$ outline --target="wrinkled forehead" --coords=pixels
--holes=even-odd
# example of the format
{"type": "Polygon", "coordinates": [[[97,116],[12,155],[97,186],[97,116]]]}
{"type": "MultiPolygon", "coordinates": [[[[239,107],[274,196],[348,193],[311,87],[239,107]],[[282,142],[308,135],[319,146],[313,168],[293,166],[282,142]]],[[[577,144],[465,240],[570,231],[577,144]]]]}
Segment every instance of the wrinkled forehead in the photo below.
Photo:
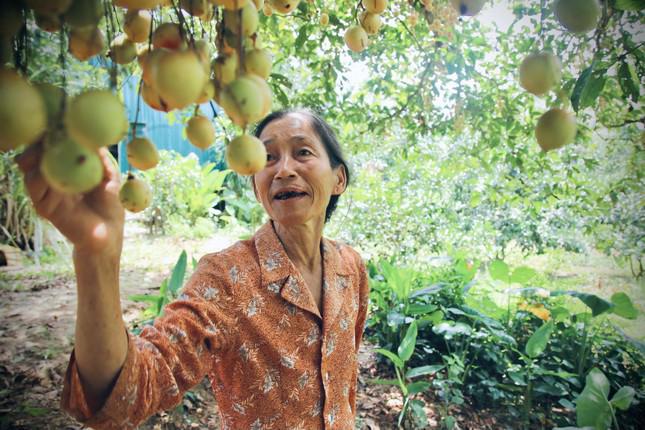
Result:
{"type": "Polygon", "coordinates": [[[297,113],[290,113],[280,118],[269,123],[262,131],[260,138],[265,144],[271,143],[276,140],[281,140],[288,141],[297,136],[307,138],[316,142],[321,141],[313,127],[311,119],[307,114],[297,113]]]}

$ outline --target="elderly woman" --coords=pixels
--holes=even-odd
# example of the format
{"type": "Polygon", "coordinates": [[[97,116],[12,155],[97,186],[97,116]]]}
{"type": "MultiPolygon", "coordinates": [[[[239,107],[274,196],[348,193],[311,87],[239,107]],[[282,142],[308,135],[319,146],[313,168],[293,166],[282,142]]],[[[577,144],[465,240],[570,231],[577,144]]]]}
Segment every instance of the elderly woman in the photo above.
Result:
{"type": "Polygon", "coordinates": [[[124,212],[118,200],[119,174],[103,152],[106,179],[97,190],[80,197],[63,196],[48,187],[37,170],[39,150],[36,146],[17,159],[37,212],[52,222],[73,244],[78,297],[75,343],[64,382],[62,407],[83,423],[93,428],[132,429],[156,412],[174,407],[181,401],[184,393],[208,375],[218,404],[223,429],[354,429],[358,352],[366,319],[369,288],[365,268],[359,255],[349,247],[322,237],[323,228],[348,184],[349,173],[339,145],[330,127],[318,116],[304,109],[274,112],[257,125],[256,134],[267,148],[267,166],[251,179],[255,195],[271,219],[249,240],[240,241],[223,251],[204,256],[178,298],[165,308],[165,313],[136,337],[127,331],[122,318],[119,290],[119,268],[123,236],[124,212]]]}

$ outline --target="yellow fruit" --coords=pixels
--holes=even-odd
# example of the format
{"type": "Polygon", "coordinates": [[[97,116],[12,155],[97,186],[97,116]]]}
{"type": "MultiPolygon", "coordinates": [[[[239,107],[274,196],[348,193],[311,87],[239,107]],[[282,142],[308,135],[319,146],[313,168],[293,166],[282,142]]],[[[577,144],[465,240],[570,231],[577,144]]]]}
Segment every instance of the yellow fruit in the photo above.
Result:
{"type": "Polygon", "coordinates": [[[124,35],[119,35],[111,42],[110,47],[110,58],[118,64],[127,64],[133,61],[137,56],[136,45],[124,35]]]}
{"type": "Polygon", "coordinates": [[[200,149],[204,150],[211,146],[215,139],[215,129],[212,123],[205,117],[200,115],[196,115],[187,122],[186,133],[187,137],[191,144],[200,149]]]}
{"type": "Polygon", "coordinates": [[[209,47],[207,41],[202,39],[203,40],[196,40],[194,46],[194,50],[198,56],[198,57],[204,68],[205,73],[210,76],[210,60],[211,56],[209,47]]]}
{"type": "Polygon", "coordinates": [[[163,48],[171,50],[177,50],[185,48],[187,45],[182,33],[181,28],[177,23],[166,22],[159,25],[155,30],[152,37],[152,44],[154,49],[163,48]]]}
{"type": "Polygon", "coordinates": [[[162,0],[113,0],[113,2],[116,6],[123,7],[129,9],[152,9],[163,3],[162,0]]]}
{"type": "Polygon", "coordinates": [[[202,88],[202,92],[198,98],[194,103],[199,104],[206,103],[215,98],[215,86],[213,81],[209,80],[205,85],[203,89],[202,88]]]}
{"type": "Polygon", "coordinates": [[[109,146],[117,143],[122,137],[124,123],[128,123],[124,106],[116,95],[106,90],[91,90],[80,94],[71,100],[64,114],[64,122],[70,137],[80,144],[92,149],[97,149],[103,146],[109,146]]]}
{"type": "Polygon", "coordinates": [[[41,29],[47,32],[54,33],[60,31],[62,23],[60,18],[58,16],[52,15],[43,14],[35,13],[35,21],[37,26],[41,29]]]}
{"type": "Polygon", "coordinates": [[[68,47],[70,54],[80,61],[84,61],[92,57],[101,53],[104,49],[105,45],[103,33],[98,27],[74,29],[70,30],[70,36],[68,42],[68,47]]]}
{"type": "Polygon", "coordinates": [[[47,123],[47,115],[46,108],[38,91],[30,85],[28,81],[12,70],[0,68],[0,153],[33,143],[45,131],[47,123]]]}
{"type": "Polygon", "coordinates": [[[486,0],[451,0],[451,3],[454,8],[460,15],[469,16],[473,16],[480,12],[485,4],[486,0]]]}
{"type": "Polygon", "coordinates": [[[250,2],[242,8],[241,15],[239,11],[224,11],[224,21],[226,29],[236,35],[243,34],[244,36],[248,36],[256,32],[259,21],[258,12],[254,4],[250,2]]]}
{"type": "Polygon", "coordinates": [[[577,126],[575,117],[573,114],[558,108],[553,108],[542,115],[539,119],[535,132],[538,143],[544,152],[559,148],[572,142],[575,138],[577,126]]]}
{"type": "Polygon", "coordinates": [[[144,82],[141,91],[141,96],[145,103],[152,108],[159,111],[166,112],[170,111],[171,109],[161,98],[155,89],[149,85],[144,82]]]}
{"type": "Polygon", "coordinates": [[[365,30],[361,26],[357,25],[353,25],[347,29],[344,35],[344,39],[347,46],[352,51],[357,53],[363,51],[367,47],[368,41],[368,36],[365,30]]]}
{"type": "Polygon", "coordinates": [[[150,187],[147,183],[140,179],[135,178],[133,174],[129,174],[127,180],[122,186],[119,195],[120,201],[124,208],[131,212],[135,213],[143,211],[144,209],[148,207],[152,199],[152,193],[150,187]]]}
{"type": "Polygon", "coordinates": [[[68,136],[60,135],[55,138],[51,139],[45,147],[40,162],[40,172],[49,186],[58,192],[69,194],[77,194],[89,192],[102,182],[104,168],[97,151],[78,144],[68,136]]]}
{"type": "Polygon", "coordinates": [[[248,0],[208,0],[212,3],[218,6],[220,6],[227,10],[237,10],[242,8],[243,7],[247,4],[248,4],[248,0]]]}
{"type": "Polygon", "coordinates": [[[152,18],[151,13],[147,10],[134,10],[134,9],[127,12],[124,19],[123,29],[128,38],[132,41],[138,43],[142,43],[148,41],[150,35],[152,18]]]}
{"type": "Polygon", "coordinates": [[[561,77],[561,64],[558,58],[554,54],[547,52],[529,54],[521,63],[519,74],[520,85],[529,92],[535,95],[544,95],[560,81],[561,77]]]}
{"type": "Polygon", "coordinates": [[[255,81],[247,76],[240,76],[224,88],[220,96],[220,103],[222,107],[231,120],[238,126],[243,127],[251,123],[258,121],[262,116],[266,101],[261,92],[260,88],[255,81]]]}
{"type": "Polygon", "coordinates": [[[246,77],[252,80],[256,84],[260,94],[262,97],[262,107],[261,112],[259,116],[262,118],[267,115],[270,111],[272,106],[272,93],[270,88],[266,81],[260,77],[256,75],[252,74],[247,74],[246,77]]]}
{"type": "Polygon", "coordinates": [[[204,15],[208,11],[209,7],[207,0],[179,0],[180,7],[184,10],[189,14],[196,17],[204,15]]]}
{"type": "Polygon", "coordinates": [[[39,14],[43,14],[55,16],[63,14],[67,10],[71,4],[73,0],[25,0],[26,6],[32,9],[39,14]]]}
{"type": "Polygon", "coordinates": [[[71,4],[63,16],[66,23],[73,28],[96,27],[104,14],[104,9],[102,0],[73,0],[71,4]]]}
{"type": "Polygon", "coordinates": [[[245,52],[245,64],[246,72],[255,74],[263,79],[267,79],[271,73],[272,59],[269,51],[265,49],[253,49],[245,52]]]}
{"type": "Polygon", "coordinates": [[[21,8],[15,3],[11,1],[5,1],[0,6],[0,38],[10,39],[18,33],[23,24],[23,20],[21,8]]]}
{"type": "Polygon", "coordinates": [[[300,0],[271,0],[271,5],[272,9],[280,13],[284,14],[288,14],[295,10],[300,2],[300,0]]]}
{"type": "Polygon", "coordinates": [[[556,0],[554,4],[554,12],[559,22],[568,30],[574,33],[585,33],[595,29],[601,14],[601,7],[598,0],[556,0]]]}
{"type": "Polygon", "coordinates": [[[63,99],[65,95],[64,91],[60,88],[54,85],[46,83],[37,83],[33,85],[38,91],[42,98],[47,115],[49,127],[54,127],[62,119],[60,116],[63,99]]]}
{"type": "Polygon", "coordinates": [[[240,175],[252,175],[263,169],[266,163],[266,150],[262,142],[256,137],[246,134],[237,137],[230,142],[226,149],[226,160],[229,167],[240,175]]]}
{"type": "Polygon", "coordinates": [[[412,11],[408,16],[407,20],[409,25],[412,27],[416,26],[418,22],[418,15],[416,11],[412,11]]]}
{"type": "Polygon", "coordinates": [[[130,165],[135,168],[141,170],[145,170],[153,168],[158,164],[160,158],[156,147],[150,140],[144,137],[136,137],[127,144],[126,149],[127,159],[130,165]]]}
{"type": "Polygon", "coordinates": [[[360,15],[359,20],[361,25],[367,34],[377,34],[381,26],[381,19],[379,14],[371,13],[364,10],[360,15]]]}
{"type": "Polygon", "coordinates": [[[258,11],[262,9],[264,7],[265,1],[263,0],[252,0],[253,3],[258,11]]]}
{"type": "Polygon", "coordinates": [[[180,51],[165,51],[152,65],[152,79],[155,89],[167,105],[172,109],[181,109],[196,101],[200,95],[208,79],[207,75],[202,64],[197,55],[194,51],[189,49],[180,51]]]}
{"type": "Polygon", "coordinates": [[[319,21],[321,26],[326,27],[329,23],[329,16],[327,13],[323,12],[320,17],[320,21],[319,21]]]}
{"type": "Polygon", "coordinates": [[[213,69],[215,77],[220,87],[226,86],[234,80],[237,74],[238,64],[238,58],[237,53],[234,52],[229,55],[220,55],[213,63],[213,69]]]}
{"type": "Polygon", "coordinates": [[[262,9],[265,16],[269,17],[272,16],[273,12],[273,10],[270,4],[269,3],[265,3],[262,9]]]}
{"type": "Polygon", "coordinates": [[[155,85],[154,84],[153,79],[153,72],[154,66],[158,60],[167,50],[163,49],[154,49],[150,52],[146,46],[139,54],[137,59],[140,67],[142,71],[142,77],[145,83],[151,86],[155,85]]]}
{"type": "Polygon", "coordinates": [[[386,10],[388,4],[387,0],[362,0],[362,4],[365,9],[369,12],[375,14],[380,14],[386,10]]]}

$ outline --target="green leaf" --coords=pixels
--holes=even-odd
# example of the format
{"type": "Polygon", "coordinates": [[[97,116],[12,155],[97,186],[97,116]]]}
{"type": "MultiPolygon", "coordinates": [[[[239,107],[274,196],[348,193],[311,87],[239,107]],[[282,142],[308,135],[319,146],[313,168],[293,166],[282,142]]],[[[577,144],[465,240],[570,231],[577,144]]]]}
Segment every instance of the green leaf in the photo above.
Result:
{"type": "Polygon", "coordinates": [[[634,307],[633,303],[630,298],[625,292],[619,292],[612,295],[611,299],[610,299],[614,306],[612,309],[613,313],[627,319],[636,319],[638,315],[638,310],[634,307]]]}
{"type": "Polygon", "coordinates": [[[616,0],[614,7],[619,10],[628,11],[637,11],[641,10],[645,8],[645,0],[616,0]]]}
{"type": "Polygon", "coordinates": [[[531,358],[535,358],[541,354],[545,349],[551,334],[555,327],[553,322],[549,321],[541,326],[528,340],[525,349],[526,355],[531,358]]]}
{"type": "Polygon", "coordinates": [[[399,386],[399,381],[395,379],[368,379],[367,381],[374,384],[379,385],[386,385],[399,386]]]}
{"type": "Polygon", "coordinates": [[[618,70],[618,79],[620,86],[625,98],[631,98],[633,102],[637,102],[640,94],[639,81],[636,71],[633,65],[623,60],[618,70]]]}
{"type": "Polygon", "coordinates": [[[128,296],[128,299],[132,301],[138,302],[142,302],[157,303],[158,300],[160,296],[155,294],[134,294],[136,295],[132,295],[128,296]]]}
{"type": "Polygon", "coordinates": [[[500,260],[494,260],[491,264],[489,270],[490,274],[493,279],[502,281],[508,283],[509,281],[509,269],[508,265],[504,262],[500,260]]]}
{"type": "Polygon", "coordinates": [[[433,374],[445,368],[445,365],[425,365],[408,370],[406,374],[406,378],[413,378],[424,375],[433,374]]]}
{"type": "Polygon", "coordinates": [[[635,391],[632,387],[628,386],[623,386],[615,393],[610,402],[613,406],[621,410],[627,410],[630,406],[633,400],[635,395],[635,391]]]}
{"type": "Polygon", "coordinates": [[[581,394],[576,400],[576,414],[578,426],[590,426],[597,430],[608,429],[611,422],[611,407],[607,398],[609,391],[609,382],[603,373],[596,368],[593,368],[586,377],[586,384],[581,394]]]}
{"type": "Polygon", "coordinates": [[[296,50],[299,50],[304,44],[307,40],[309,36],[310,25],[303,25],[300,29],[299,33],[294,43],[296,50]]]}
{"type": "Polygon", "coordinates": [[[582,92],[579,109],[583,109],[587,107],[593,106],[596,100],[602,91],[604,87],[606,80],[606,69],[602,69],[594,72],[589,79],[585,87],[582,92]]]}
{"type": "Polygon", "coordinates": [[[572,106],[577,113],[578,111],[582,97],[583,92],[590,78],[593,71],[593,64],[581,72],[576,82],[571,96],[571,100],[572,106]]]}
{"type": "Polygon", "coordinates": [[[411,315],[416,315],[427,314],[436,310],[437,309],[437,305],[431,303],[429,304],[412,304],[408,306],[407,313],[411,315]]]}
{"type": "Polygon", "coordinates": [[[472,331],[471,327],[464,323],[460,322],[454,323],[451,321],[445,321],[433,327],[433,332],[444,336],[447,341],[458,335],[470,335],[472,331]]]}
{"type": "Polygon", "coordinates": [[[403,362],[409,360],[413,353],[416,346],[416,342],[418,330],[416,321],[413,321],[408,328],[405,336],[398,348],[398,354],[403,362]]]}
{"type": "Polygon", "coordinates": [[[391,360],[397,367],[402,368],[404,367],[404,364],[402,360],[397,355],[390,351],[383,349],[377,349],[376,352],[381,354],[385,356],[391,360]]]}
{"type": "Polygon", "coordinates": [[[422,392],[428,389],[431,385],[429,382],[425,381],[418,381],[407,385],[408,393],[409,394],[414,394],[422,392]]]}
{"type": "Polygon", "coordinates": [[[535,270],[529,267],[521,266],[514,269],[510,277],[510,281],[513,283],[517,283],[524,284],[536,276],[535,270]]]}
{"type": "Polygon", "coordinates": [[[183,250],[178,259],[175,265],[171,276],[169,285],[169,289],[174,298],[176,295],[177,291],[182,287],[184,280],[186,270],[187,260],[187,255],[185,250],[183,250]]]}
{"type": "Polygon", "coordinates": [[[613,304],[593,294],[584,293],[576,291],[571,290],[567,291],[553,291],[549,294],[552,296],[569,295],[575,297],[579,299],[592,310],[592,316],[594,317],[606,312],[612,308],[613,304]]]}

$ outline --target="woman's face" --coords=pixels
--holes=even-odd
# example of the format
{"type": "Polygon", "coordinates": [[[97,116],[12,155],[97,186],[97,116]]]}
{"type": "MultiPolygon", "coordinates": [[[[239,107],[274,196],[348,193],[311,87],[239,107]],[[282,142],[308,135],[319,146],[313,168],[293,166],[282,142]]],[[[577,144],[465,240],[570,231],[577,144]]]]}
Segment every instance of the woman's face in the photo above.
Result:
{"type": "Polygon", "coordinates": [[[291,113],[269,123],[261,133],[260,140],[264,143],[267,153],[267,163],[264,169],[254,175],[254,189],[257,197],[272,220],[286,226],[291,226],[305,224],[311,221],[324,222],[325,212],[331,196],[340,194],[345,190],[346,178],[343,165],[333,170],[327,153],[320,138],[311,125],[311,118],[305,114],[291,113]]]}

